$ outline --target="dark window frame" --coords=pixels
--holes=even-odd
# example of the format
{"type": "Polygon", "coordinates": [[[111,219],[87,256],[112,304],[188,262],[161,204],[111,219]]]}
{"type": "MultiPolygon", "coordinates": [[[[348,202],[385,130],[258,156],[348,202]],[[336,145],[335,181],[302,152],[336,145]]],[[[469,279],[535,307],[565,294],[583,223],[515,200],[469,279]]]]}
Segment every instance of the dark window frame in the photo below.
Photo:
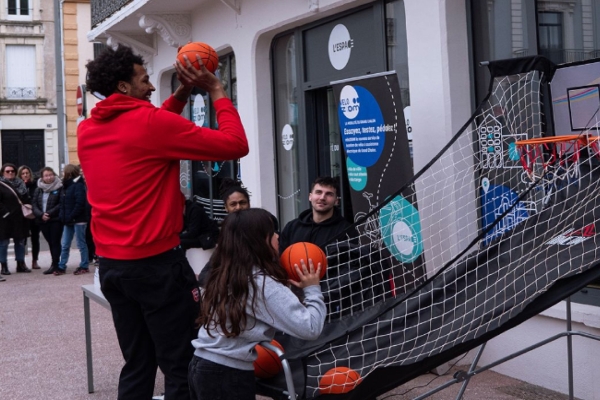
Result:
{"type": "MultiPolygon", "coordinates": [[[[192,198],[204,206],[209,216],[217,221],[221,221],[225,215],[224,205],[219,195],[219,180],[225,177],[239,179],[240,170],[239,159],[234,160],[224,160],[215,162],[207,161],[190,161],[191,173],[191,188],[192,198]],[[209,176],[203,183],[202,174],[209,176]],[[224,170],[229,172],[221,174],[224,170]]],[[[237,75],[235,69],[235,54],[232,52],[219,57],[219,67],[215,73],[222,82],[227,95],[237,108],[237,75]]],[[[195,87],[190,96],[185,114],[191,119],[194,99],[198,94],[204,98],[206,109],[206,121],[204,126],[213,129],[218,129],[215,111],[212,101],[207,93],[195,87]]],[[[173,93],[179,84],[176,73],[173,73],[171,84],[173,93]]]]}
{"type": "Polygon", "coordinates": [[[7,0],[7,14],[14,17],[21,16],[31,16],[31,9],[30,4],[31,0],[7,0]]]}

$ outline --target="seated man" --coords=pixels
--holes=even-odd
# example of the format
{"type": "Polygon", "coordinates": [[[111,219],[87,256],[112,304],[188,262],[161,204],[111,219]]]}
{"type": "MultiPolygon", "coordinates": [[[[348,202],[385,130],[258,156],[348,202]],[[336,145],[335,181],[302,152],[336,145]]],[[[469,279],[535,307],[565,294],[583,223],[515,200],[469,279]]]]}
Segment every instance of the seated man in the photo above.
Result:
{"type": "Polygon", "coordinates": [[[353,225],[345,219],[337,207],[339,188],[337,180],[330,177],[320,177],[313,182],[309,198],[311,209],[302,212],[298,218],[289,222],[282,231],[279,240],[281,253],[290,245],[299,242],[308,242],[318,245],[326,253],[328,265],[325,278],[320,282],[328,309],[328,313],[334,318],[345,315],[353,311],[360,311],[381,301],[389,288],[382,273],[389,268],[388,261],[379,259],[379,253],[371,251],[370,245],[361,246],[356,239],[357,231],[347,229],[353,225]]]}
{"type": "Polygon", "coordinates": [[[202,205],[194,201],[187,199],[185,202],[183,219],[183,229],[180,235],[181,245],[184,250],[192,248],[201,248],[205,250],[213,248],[216,246],[219,230],[217,223],[210,218],[206,213],[202,205]]]}

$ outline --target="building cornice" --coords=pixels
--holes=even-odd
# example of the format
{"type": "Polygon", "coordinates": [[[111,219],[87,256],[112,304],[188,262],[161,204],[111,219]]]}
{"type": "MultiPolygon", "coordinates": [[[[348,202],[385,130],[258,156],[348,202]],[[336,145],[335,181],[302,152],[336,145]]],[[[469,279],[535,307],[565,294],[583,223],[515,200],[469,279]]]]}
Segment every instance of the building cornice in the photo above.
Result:
{"type": "Polygon", "coordinates": [[[46,36],[45,34],[35,33],[30,34],[24,33],[0,33],[0,38],[45,38],[46,36]]]}
{"type": "Polygon", "coordinates": [[[169,46],[177,48],[187,43],[191,40],[191,18],[189,14],[150,14],[146,15],[142,15],[139,20],[139,26],[149,34],[157,33],[169,46]]]}

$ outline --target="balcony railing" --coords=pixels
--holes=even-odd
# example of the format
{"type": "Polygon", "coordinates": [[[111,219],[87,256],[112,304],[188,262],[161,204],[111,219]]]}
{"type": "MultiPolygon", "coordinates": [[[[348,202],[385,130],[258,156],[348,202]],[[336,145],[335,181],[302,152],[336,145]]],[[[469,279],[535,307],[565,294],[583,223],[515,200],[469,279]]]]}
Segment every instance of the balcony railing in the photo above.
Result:
{"type": "Polygon", "coordinates": [[[36,87],[7,87],[6,97],[7,99],[22,100],[36,99],[36,87]]]}
{"type": "Polygon", "coordinates": [[[126,5],[132,1],[130,0],[91,0],[91,17],[92,27],[94,27],[118,11],[126,5]]]}
{"type": "MultiPolygon", "coordinates": [[[[583,61],[600,57],[600,50],[598,49],[591,50],[573,49],[551,50],[543,49],[538,53],[543,56],[544,56],[556,64],[575,62],[583,61]]],[[[514,57],[521,57],[529,55],[530,51],[527,49],[521,49],[513,52],[514,57]]]]}

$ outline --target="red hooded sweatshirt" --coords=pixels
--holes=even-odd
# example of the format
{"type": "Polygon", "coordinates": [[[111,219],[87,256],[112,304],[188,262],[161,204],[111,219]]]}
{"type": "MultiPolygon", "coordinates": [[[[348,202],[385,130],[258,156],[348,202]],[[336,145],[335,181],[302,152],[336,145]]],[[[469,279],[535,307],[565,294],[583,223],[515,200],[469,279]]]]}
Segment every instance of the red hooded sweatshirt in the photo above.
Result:
{"type": "Polygon", "coordinates": [[[186,104],[170,96],[159,109],[147,101],[119,94],[113,94],[97,104],[91,112],[91,118],[82,121],[78,127],[78,154],[88,187],[88,199],[92,207],[92,229],[97,255],[109,258],[127,260],[144,258],[161,253],[178,245],[182,222],[184,198],[180,190],[180,160],[195,160],[214,161],[240,158],[248,154],[248,142],[238,113],[229,99],[223,98],[214,102],[219,129],[215,130],[200,127],[179,115],[186,104]]]}

